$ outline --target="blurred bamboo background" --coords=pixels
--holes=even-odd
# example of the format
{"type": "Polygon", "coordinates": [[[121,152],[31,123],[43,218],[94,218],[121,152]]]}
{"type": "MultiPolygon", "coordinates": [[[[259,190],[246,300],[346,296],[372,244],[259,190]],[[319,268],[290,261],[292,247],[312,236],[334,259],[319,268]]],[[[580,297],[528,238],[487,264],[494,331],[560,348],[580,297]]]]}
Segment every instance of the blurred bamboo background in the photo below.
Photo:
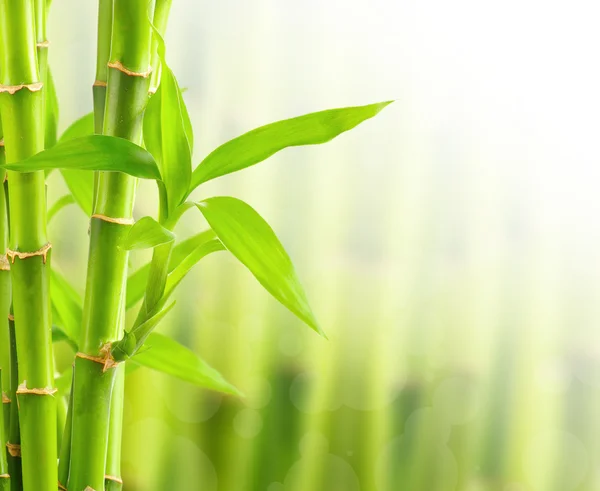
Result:
{"type": "MultiPolygon", "coordinates": [[[[167,34],[169,60],[183,87],[195,130],[196,162],[219,144],[258,125],[324,108],[398,99],[376,119],[324,146],[289,150],[252,169],[206,184],[202,196],[229,194],[244,198],[268,219],[290,252],[329,341],[320,339],[267,296],[251,276],[224,253],[206,258],[186,281],[175,311],[162,328],[198,352],[247,394],[246,400],[227,399],[141,368],[127,376],[124,459],[125,489],[131,491],[592,491],[600,488],[600,357],[599,340],[600,243],[597,146],[600,73],[595,65],[598,7],[590,2],[551,3],[529,0],[501,2],[418,0],[308,0],[300,3],[280,0],[175,0],[167,34]]],[[[95,3],[54,0],[50,19],[51,61],[61,102],[61,128],[91,110],[95,41],[95,3]]],[[[87,218],[72,206],[52,224],[55,264],[83,289],[87,248],[87,218]]],[[[155,189],[144,182],[139,189],[137,216],[154,213],[155,189]]],[[[177,232],[183,237],[205,226],[198,214],[188,213],[177,232]]],[[[62,193],[59,175],[49,185],[51,200],[62,193]]],[[[134,253],[132,271],[150,257],[134,253]]]]}

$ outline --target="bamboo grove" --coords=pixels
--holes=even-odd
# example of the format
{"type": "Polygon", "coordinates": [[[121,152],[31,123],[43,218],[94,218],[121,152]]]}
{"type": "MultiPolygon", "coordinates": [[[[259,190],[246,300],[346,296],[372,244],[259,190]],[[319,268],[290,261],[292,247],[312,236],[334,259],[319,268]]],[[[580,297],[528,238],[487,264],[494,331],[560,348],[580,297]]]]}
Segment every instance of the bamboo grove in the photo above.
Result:
{"type": "Polygon", "coordinates": [[[193,132],[180,86],[167,63],[167,49],[163,40],[172,0],[99,0],[98,15],[96,78],[92,85],[93,112],[76,121],[58,138],[58,103],[48,59],[47,15],[50,4],[44,0],[0,0],[0,119],[2,128],[0,206],[0,281],[0,358],[3,409],[0,413],[0,435],[5,451],[0,452],[0,490],[121,490],[120,457],[126,364],[145,365],[210,389],[238,396],[242,393],[187,348],[153,330],[174,306],[173,292],[189,271],[202,259],[215,252],[226,251],[242,263],[274,298],[318,333],[324,335],[312,311],[290,259],[273,230],[251,206],[234,197],[219,196],[197,201],[191,196],[202,183],[253,166],[287,147],[325,143],[379,113],[389,102],[317,112],[264,126],[224,143],[193,168],[193,132]],[[80,299],[74,287],[52,265],[52,245],[47,236],[47,224],[62,209],[73,202],[89,217],[89,247],[84,299],[80,299]],[[158,195],[155,217],[132,216],[138,179],[156,180],[158,195]],[[52,172],[60,172],[70,192],[47,207],[46,177],[52,172]],[[73,350],[73,368],[57,373],[52,345],[65,341],[73,350]],[[176,225],[185,212],[198,214],[198,232],[190,237],[177,237],[176,225]],[[128,271],[129,255],[140,249],[152,249],[151,262],[134,272],[128,271]],[[138,309],[128,324],[127,311],[138,309]]]}

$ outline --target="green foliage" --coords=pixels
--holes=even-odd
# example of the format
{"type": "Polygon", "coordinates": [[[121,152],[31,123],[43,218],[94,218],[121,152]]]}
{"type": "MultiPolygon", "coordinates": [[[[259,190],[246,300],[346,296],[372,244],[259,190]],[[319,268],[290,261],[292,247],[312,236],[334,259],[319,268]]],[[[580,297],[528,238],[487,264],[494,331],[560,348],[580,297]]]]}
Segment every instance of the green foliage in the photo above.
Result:
{"type": "Polygon", "coordinates": [[[104,171],[119,171],[140,178],[160,180],[161,176],[156,163],[150,154],[140,147],[126,140],[114,137],[99,135],[91,135],[62,142],[51,148],[22,161],[14,163],[4,163],[3,167],[9,170],[27,172],[36,170],[61,169],[99,170],[104,171]]]}
{"type": "Polygon", "coordinates": [[[51,148],[56,144],[57,140],[59,110],[55,84],[52,74],[48,67],[47,75],[45,109],[45,148],[51,148]]]}
{"type": "MultiPolygon", "coordinates": [[[[61,169],[61,173],[68,187],[74,198],[87,216],[92,214],[94,179],[93,172],[89,171],[72,169],[61,169]]],[[[89,113],[77,120],[68,127],[59,139],[59,144],[73,139],[91,135],[94,133],[94,117],[93,113],[89,113]]]]}
{"type": "Polygon", "coordinates": [[[51,298],[53,317],[54,322],[58,325],[67,337],[74,343],[78,343],[82,319],[82,300],[75,288],[71,286],[67,279],[62,276],[55,267],[51,269],[50,281],[51,289],[51,298]]]}
{"type": "Polygon", "coordinates": [[[152,248],[175,240],[175,234],[162,226],[151,217],[143,217],[132,226],[125,240],[124,247],[127,250],[152,248]]]}
{"type": "Polygon", "coordinates": [[[221,176],[241,170],[261,162],[283,149],[296,146],[322,144],[331,140],[340,134],[353,128],[376,115],[391,102],[384,102],[370,105],[327,110],[277,122],[255,129],[220,146],[204,159],[194,171],[192,176],[190,192],[203,183],[221,176]]]}
{"type": "Polygon", "coordinates": [[[247,267],[268,292],[319,334],[324,335],[315,318],[289,256],[272,229],[262,217],[250,206],[241,200],[230,197],[214,197],[197,203],[198,207],[219,239],[232,254],[247,267]]]}
{"type": "Polygon", "coordinates": [[[155,37],[158,42],[158,52],[161,62],[161,81],[157,91],[151,98],[144,116],[144,141],[147,148],[159,164],[167,199],[167,214],[172,214],[179,204],[185,199],[191,178],[191,149],[192,133],[190,120],[176,78],[166,62],[164,41],[155,29],[155,37]]]}
{"type": "Polygon", "coordinates": [[[151,332],[145,344],[146,348],[142,350],[132,358],[133,362],[171,375],[198,386],[234,395],[241,396],[241,392],[224,379],[222,375],[204,361],[192,351],[166,336],[151,332]]]}
{"type": "MultiPolygon", "coordinates": [[[[197,248],[216,237],[215,233],[211,230],[206,230],[184,240],[175,246],[172,251],[167,272],[170,273],[188,256],[197,248]]],[[[142,299],[145,291],[151,264],[148,263],[129,276],[127,283],[126,307],[129,309],[142,299]]]]}
{"type": "Polygon", "coordinates": [[[68,194],[63,196],[56,201],[48,211],[47,216],[47,222],[50,223],[57,213],[70,204],[74,204],[76,201],[72,194],[68,194]]]}

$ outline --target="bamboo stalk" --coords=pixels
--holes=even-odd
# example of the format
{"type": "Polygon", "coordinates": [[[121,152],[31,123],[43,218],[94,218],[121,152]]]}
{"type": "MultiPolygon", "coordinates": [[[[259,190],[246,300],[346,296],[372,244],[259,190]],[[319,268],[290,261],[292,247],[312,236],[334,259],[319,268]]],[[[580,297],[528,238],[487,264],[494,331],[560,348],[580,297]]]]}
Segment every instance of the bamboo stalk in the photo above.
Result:
{"type": "MultiPolygon", "coordinates": [[[[127,222],[132,219],[136,182],[134,178],[120,173],[102,172],[98,176],[97,193],[90,233],[90,247],[83,317],[83,332],[75,367],[71,461],[68,487],[69,491],[80,491],[88,486],[96,490],[103,489],[107,456],[111,397],[117,370],[110,366],[110,352],[104,348],[122,336],[123,295],[125,291],[128,254],[121,245],[128,231],[127,222]],[[97,363],[102,360],[109,363],[97,363]]],[[[113,24],[103,134],[124,138],[141,145],[143,112],[148,98],[151,35],[148,20],[148,2],[144,0],[115,0],[113,10],[113,24]]]]}
{"type": "Polygon", "coordinates": [[[22,465],[20,449],[21,442],[18,405],[11,401],[16,401],[16,391],[19,383],[18,372],[18,362],[14,320],[11,313],[9,320],[10,348],[11,367],[10,370],[10,391],[9,396],[11,403],[9,436],[7,445],[8,455],[8,462],[9,472],[11,476],[11,491],[20,491],[23,489],[22,474],[22,465]]]}
{"type": "MultiPolygon", "coordinates": [[[[0,441],[2,445],[0,452],[0,491],[8,491],[10,488],[10,476],[8,468],[7,454],[4,450],[5,448],[6,436],[4,416],[4,411],[0,411],[0,441]]],[[[0,367],[0,381],[1,377],[2,370],[0,367]]]]}
{"type": "MultiPolygon", "coordinates": [[[[16,332],[19,367],[19,387],[17,391],[21,429],[23,484],[26,491],[53,489],[57,481],[56,458],[56,402],[53,396],[54,383],[49,286],[50,245],[46,232],[45,172],[8,172],[11,233],[8,254],[11,259],[11,272],[14,310],[17,321],[16,332]]],[[[0,4],[0,30],[3,34],[0,44],[0,58],[3,69],[0,78],[2,102],[2,117],[7,162],[17,162],[44,150],[43,84],[39,76],[35,46],[33,2],[18,2],[2,0],[0,4]]]]}
{"type": "MultiPolygon", "coordinates": [[[[8,323],[8,317],[10,305],[10,265],[5,255],[0,257],[0,369],[2,369],[2,375],[0,381],[3,390],[10,388],[10,343],[8,323]]],[[[4,184],[0,184],[0,251],[5,252],[8,245],[8,222],[6,196],[4,184]]],[[[2,391],[2,402],[4,426],[4,434],[8,435],[10,420],[10,398],[2,391]]],[[[0,121],[0,164],[4,164],[5,158],[4,143],[2,137],[3,134],[0,121]]],[[[4,181],[7,172],[3,170],[0,173],[0,180],[4,181]]],[[[3,439],[0,443],[3,445],[6,443],[3,439]]]]}

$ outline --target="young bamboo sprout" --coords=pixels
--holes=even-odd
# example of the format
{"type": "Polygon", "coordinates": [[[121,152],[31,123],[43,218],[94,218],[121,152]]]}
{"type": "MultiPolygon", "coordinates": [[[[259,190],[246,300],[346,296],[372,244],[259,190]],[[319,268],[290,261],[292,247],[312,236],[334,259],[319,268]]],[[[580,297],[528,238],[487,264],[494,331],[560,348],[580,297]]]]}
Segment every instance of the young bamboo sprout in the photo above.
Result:
{"type": "MultiPolygon", "coordinates": [[[[50,244],[46,232],[45,174],[39,171],[25,173],[8,171],[11,231],[8,254],[11,263],[11,275],[13,287],[13,303],[16,322],[16,337],[19,362],[19,384],[16,394],[19,407],[23,484],[25,491],[54,489],[57,481],[56,416],[49,291],[50,244]]],[[[0,95],[2,99],[2,119],[7,163],[22,161],[44,149],[43,85],[38,70],[33,2],[20,2],[1,0],[0,31],[2,35],[0,43],[0,95]]],[[[11,454],[19,453],[16,446],[11,454]]]]}

